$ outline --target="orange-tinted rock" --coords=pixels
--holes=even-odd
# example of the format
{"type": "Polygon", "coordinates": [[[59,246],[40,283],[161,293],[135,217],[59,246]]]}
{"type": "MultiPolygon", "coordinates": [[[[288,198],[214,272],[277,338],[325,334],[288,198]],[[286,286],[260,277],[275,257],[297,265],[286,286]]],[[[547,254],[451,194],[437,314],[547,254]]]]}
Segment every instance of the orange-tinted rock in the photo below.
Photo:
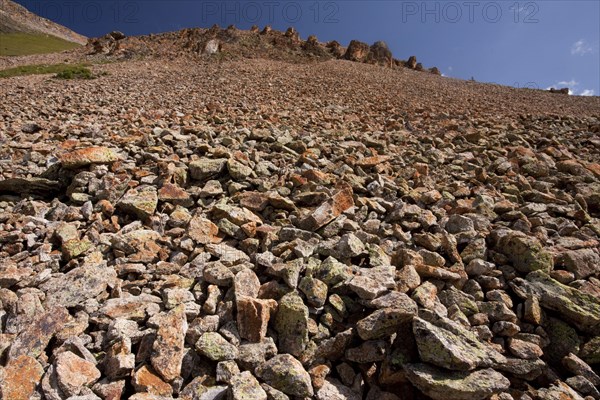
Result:
{"type": "Polygon", "coordinates": [[[161,317],[153,347],[153,353],[151,359],[152,367],[167,381],[171,381],[180,376],[183,357],[184,355],[184,342],[187,325],[184,306],[180,305],[161,317]]]}
{"type": "Polygon", "coordinates": [[[172,396],[172,387],[167,383],[162,380],[152,368],[146,365],[144,365],[133,373],[132,384],[137,391],[144,392],[161,396],[172,396]]]}
{"type": "Polygon", "coordinates": [[[57,378],[58,385],[63,392],[68,396],[75,396],[79,394],[84,387],[90,386],[100,378],[101,374],[93,363],[82,358],[69,351],[58,354],[55,363],[55,371],[57,378]]]}
{"type": "Polygon", "coordinates": [[[336,193],[333,197],[322,204],[310,215],[303,220],[301,224],[303,229],[314,231],[329,223],[339,216],[343,212],[354,205],[352,188],[344,188],[336,193]]]}
{"type": "Polygon", "coordinates": [[[219,228],[214,223],[207,219],[202,217],[196,216],[190,220],[187,232],[190,237],[199,244],[217,243],[222,240],[218,237],[219,228]]]}
{"type": "Polygon", "coordinates": [[[158,200],[165,202],[169,202],[176,205],[181,205],[187,207],[193,205],[193,201],[188,193],[183,189],[177,185],[169,183],[167,183],[161,187],[158,192],[158,200]]]}
{"type": "Polygon", "coordinates": [[[80,149],[60,155],[59,159],[63,167],[69,169],[73,169],[83,167],[92,164],[101,164],[110,163],[119,160],[120,158],[114,150],[104,147],[90,147],[88,148],[80,149]]]}
{"type": "Polygon", "coordinates": [[[378,156],[366,157],[362,159],[361,159],[356,162],[356,165],[362,167],[373,167],[381,163],[388,161],[392,157],[383,155],[376,155],[378,156]]]}
{"type": "Polygon", "coordinates": [[[15,400],[28,400],[33,395],[38,384],[44,372],[42,365],[35,359],[26,355],[21,355],[8,363],[0,375],[0,398],[15,400]]]}
{"type": "Polygon", "coordinates": [[[265,300],[250,298],[252,297],[241,296],[237,302],[237,325],[239,333],[241,337],[255,343],[261,342],[265,337],[271,313],[277,307],[277,301],[270,299],[265,300]]]}
{"type": "Polygon", "coordinates": [[[269,203],[269,199],[267,194],[258,192],[245,192],[239,195],[239,202],[240,206],[247,208],[252,211],[257,212],[262,212],[269,203]]]}

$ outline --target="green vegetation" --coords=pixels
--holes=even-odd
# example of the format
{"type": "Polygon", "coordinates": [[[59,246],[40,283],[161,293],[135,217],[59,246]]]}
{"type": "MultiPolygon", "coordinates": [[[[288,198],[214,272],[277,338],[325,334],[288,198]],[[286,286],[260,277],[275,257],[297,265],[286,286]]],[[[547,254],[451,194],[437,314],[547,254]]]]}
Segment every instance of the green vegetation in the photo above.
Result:
{"type": "Polygon", "coordinates": [[[0,56],[13,56],[48,53],[58,52],[75,48],[80,46],[79,44],[67,41],[53,36],[36,34],[20,33],[0,33],[0,56]]]}
{"type": "Polygon", "coordinates": [[[74,65],[76,66],[71,66],[59,72],[55,76],[56,78],[65,79],[90,79],[94,78],[92,72],[87,68],[81,65],[74,65]]]}
{"type": "Polygon", "coordinates": [[[4,78],[18,76],[40,74],[55,74],[55,78],[68,79],[91,79],[95,77],[92,72],[85,65],[53,64],[49,65],[43,64],[38,65],[28,65],[2,70],[0,70],[0,78],[4,78]]]}

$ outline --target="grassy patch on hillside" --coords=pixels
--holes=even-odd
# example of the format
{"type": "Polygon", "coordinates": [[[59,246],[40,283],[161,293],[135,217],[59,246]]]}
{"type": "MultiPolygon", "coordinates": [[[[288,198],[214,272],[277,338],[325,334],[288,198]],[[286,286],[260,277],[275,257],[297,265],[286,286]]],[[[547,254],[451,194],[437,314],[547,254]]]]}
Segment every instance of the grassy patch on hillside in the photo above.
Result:
{"type": "Polygon", "coordinates": [[[91,79],[95,77],[90,70],[85,65],[55,64],[48,65],[44,64],[38,65],[28,65],[2,70],[0,70],[0,78],[6,78],[16,76],[44,74],[55,74],[55,78],[68,79],[91,79]]]}
{"type": "Polygon", "coordinates": [[[52,53],[75,48],[80,46],[79,44],[70,42],[53,36],[23,33],[0,33],[0,56],[14,56],[35,54],[52,53]]]}

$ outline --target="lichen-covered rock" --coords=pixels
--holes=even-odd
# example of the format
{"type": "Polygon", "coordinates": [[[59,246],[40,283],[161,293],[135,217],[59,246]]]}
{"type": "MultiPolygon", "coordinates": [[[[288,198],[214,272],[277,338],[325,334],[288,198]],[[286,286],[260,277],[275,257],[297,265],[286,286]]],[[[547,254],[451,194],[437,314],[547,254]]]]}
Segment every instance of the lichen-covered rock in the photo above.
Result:
{"type": "Polygon", "coordinates": [[[509,232],[502,236],[499,240],[497,247],[511,261],[513,266],[519,271],[525,273],[538,270],[548,272],[553,269],[553,258],[551,253],[545,249],[537,238],[531,236],[527,236],[519,232],[509,232]]]}
{"type": "Polygon", "coordinates": [[[459,324],[447,319],[440,319],[439,327],[416,316],[413,321],[413,329],[421,360],[451,370],[466,371],[493,366],[505,361],[504,357],[487,345],[480,342],[478,338],[459,324]]]}
{"type": "Polygon", "coordinates": [[[300,362],[292,356],[288,354],[282,354],[274,357],[258,367],[256,370],[256,375],[275,388],[290,396],[305,397],[313,395],[313,389],[309,375],[300,362]]]}
{"type": "Polygon", "coordinates": [[[279,336],[278,343],[279,350],[296,356],[300,355],[308,343],[308,325],[309,311],[302,299],[297,293],[291,292],[280,299],[274,325],[279,336]]]}
{"type": "Polygon", "coordinates": [[[208,159],[204,158],[196,161],[192,161],[189,165],[190,174],[193,179],[200,180],[206,180],[210,178],[214,178],[224,171],[227,164],[227,159],[208,159]]]}
{"type": "Polygon", "coordinates": [[[381,338],[391,334],[397,330],[398,326],[407,321],[410,321],[417,312],[416,304],[412,304],[408,303],[406,308],[385,308],[377,310],[368,316],[358,321],[356,326],[358,334],[363,340],[369,340],[381,338]]]}
{"type": "Polygon", "coordinates": [[[223,336],[216,332],[207,332],[203,334],[195,345],[198,352],[208,358],[214,361],[219,361],[232,360],[237,358],[239,353],[237,347],[228,342],[223,336]]]}
{"type": "Polygon", "coordinates": [[[139,189],[131,189],[125,193],[125,195],[121,198],[117,204],[117,207],[128,213],[131,213],[141,219],[146,219],[153,215],[158,205],[158,196],[156,188],[152,187],[146,187],[139,189]]]}
{"type": "Polygon", "coordinates": [[[508,389],[510,385],[510,381],[500,373],[488,368],[470,372],[466,372],[448,371],[425,364],[405,364],[404,367],[409,381],[425,394],[435,400],[482,400],[486,399],[493,394],[501,392],[508,389]]]}
{"type": "Polygon", "coordinates": [[[232,400],[267,400],[267,395],[253,375],[249,371],[245,371],[233,377],[231,381],[229,393],[229,398],[232,400]]]}
{"type": "Polygon", "coordinates": [[[516,291],[520,296],[525,296],[530,293],[538,297],[541,306],[559,313],[563,317],[572,323],[579,329],[585,332],[594,333],[600,329],[600,300],[596,297],[583,292],[575,288],[560,283],[541,271],[536,271],[528,274],[526,280],[518,278],[513,280],[512,284],[516,291]]]}
{"type": "Polygon", "coordinates": [[[103,265],[84,265],[84,266],[73,269],[65,274],[50,279],[43,284],[42,288],[46,290],[46,299],[45,304],[48,306],[55,306],[74,307],[105,292],[109,285],[112,286],[117,276],[113,269],[103,265]]]}
{"type": "Polygon", "coordinates": [[[156,338],[153,344],[153,353],[151,357],[151,363],[155,371],[161,375],[164,380],[168,382],[172,381],[181,375],[181,368],[184,355],[184,341],[187,329],[187,323],[185,313],[185,308],[182,304],[167,313],[162,315],[158,322],[159,326],[156,334],[156,338]]]}

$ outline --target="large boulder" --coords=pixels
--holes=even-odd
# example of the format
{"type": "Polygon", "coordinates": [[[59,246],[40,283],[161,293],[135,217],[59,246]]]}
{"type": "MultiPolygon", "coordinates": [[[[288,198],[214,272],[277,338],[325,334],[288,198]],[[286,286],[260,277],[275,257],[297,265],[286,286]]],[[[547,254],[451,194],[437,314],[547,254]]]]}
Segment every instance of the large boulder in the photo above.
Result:
{"type": "Polygon", "coordinates": [[[368,62],[376,64],[391,65],[392,61],[392,53],[389,48],[387,44],[383,41],[377,41],[370,47],[367,59],[368,62]]]}
{"type": "Polygon", "coordinates": [[[352,40],[349,45],[343,58],[351,61],[362,62],[366,61],[369,54],[370,49],[368,44],[356,40],[352,40]]]}

